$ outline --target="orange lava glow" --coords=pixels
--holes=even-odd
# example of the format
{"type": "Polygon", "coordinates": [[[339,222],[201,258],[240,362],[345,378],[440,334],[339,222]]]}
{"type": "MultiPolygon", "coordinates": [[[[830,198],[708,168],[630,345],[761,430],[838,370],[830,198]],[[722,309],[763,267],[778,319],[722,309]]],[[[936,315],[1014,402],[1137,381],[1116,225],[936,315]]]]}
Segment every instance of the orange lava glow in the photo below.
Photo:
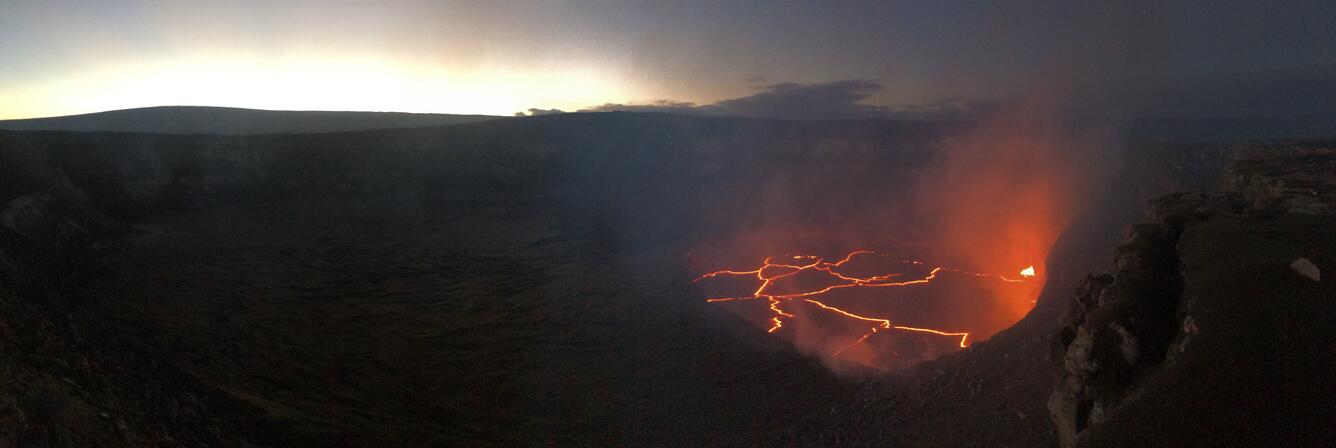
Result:
{"type": "Polygon", "coordinates": [[[753,277],[758,286],[746,296],[706,298],[710,303],[763,300],[768,303],[770,326],[767,331],[771,333],[783,332],[786,321],[801,318],[796,306],[786,306],[797,301],[815,306],[817,310],[828,313],[855,325],[868,324],[865,331],[851,342],[828,352],[829,356],[837,358],[850,349],[865,343],[881,332],[921,333],[950,338],[960,349],[970,345],[970,332],[959,329],[942,329],[903,325],[893,322],[891,316],[871,316],[857,313],[831,304],[825,297],[834,291],[851,288],[887,288],[926,285],[938,280],[946,273],[977,277],[1005,284],[1018,284],[1029,287],[1035,274],[1034,266],[1030,266],[1021,271],[1022,278],[1010,278],[996,274],[973,272],[945,266],[931,266],[919,260],[890,259],[889,264],[910,268],[899,271],[884,271],[867,274],[858,274],[848,266],[857,258],[891,258],[870,250],[855,250],[835,261],[829,261],[814,255],[795,255],[780,257],[767,257],[752,269],[727,269],[710,272],[695,278],[696,283],[723,277],[753,277]],[[805,285],[780,283],[805,274],[820,274],[820,279],[814,286],[810,281],[805,285]],[[914,270],[922,271],[916,276],[910,273],[914,270]]]}
{"type": "Polygon", "coordinates": [[[887,184],[843,185],[835,178],[844,171],[859,172],[867,166],[844,167],[832,161],[794,168],[803,175],[771,179],[717,211],[730,224],[689,251],[686,260],[707,300],[789,342],[799,351],[819,358],[837,371],[853,364],[889,369],[904,368],[954,352],[989,338],[1016,324],[1036,307],[1049,273],[1044,263],[1064,232],[1106,176],[1104,154],[1113,154],[1108,145],[1117,138],[1101,129],[1064,123],[1062,95],[1041,91],[932,146],[930,156],[911,169],[886,165],[887,184]],[[820,255],[766,256],[799,249],[820,255]]]}

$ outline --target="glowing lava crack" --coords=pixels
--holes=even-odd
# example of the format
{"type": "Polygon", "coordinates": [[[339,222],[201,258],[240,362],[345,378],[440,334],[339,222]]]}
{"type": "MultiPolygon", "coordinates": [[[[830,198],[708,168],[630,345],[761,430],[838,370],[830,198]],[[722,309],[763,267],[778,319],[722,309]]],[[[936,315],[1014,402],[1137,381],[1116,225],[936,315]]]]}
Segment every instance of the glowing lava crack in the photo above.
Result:
{"type": "MultiPolygon", "coordinates": [[[[1020,271],[1021,279],[1015,279],[996,274],[977,273],[939,266],[933,268],[920,278],[904,279],[904,272],[889,272],[861,277],[844,272],[840,269],[856,257],[863,256],[885,256],[869,250],[858,250],[847,254],[838,261],[828,262],[818,256],[806,255],[788,256],[783,258],[767,257],[758,268],[749,270],[721,270],[705,274],[695,279],[695,283],[721,276],[754,276],[761,283],[749,296],[708,298],[707,302],[724,302],[746,300],[767,300],[769,304],[771,326],[767,332],[774,333],[784,328],[785,319],[797,318],[796,314],[780,307],[787,302],[798,299],[844,318],[873,324],[866,333],[853,342],[833,352],[831,356],[838,356],[848,349],[865,342],[875,334],[883,330],[925,333],[956,338],[960,348],[969,346],[969,332],[956,332],[899,325],[886,318],[863,316],[825,303],[817,299],[832,291],[845,288],[869,288],[896,287],[931,283],[943,271],[988,278],[1011,283],[1023,283],[1036,276],[1035,267],[1029,266],[1020,271]],[[822,272],[834,283],[807,290],[787,293],[771,292],[776,281],[792,277],[805,272],[822,272]]],[[[911,260],[897,260],[900,264],[926,266],[923,262],[911,260]]]]}

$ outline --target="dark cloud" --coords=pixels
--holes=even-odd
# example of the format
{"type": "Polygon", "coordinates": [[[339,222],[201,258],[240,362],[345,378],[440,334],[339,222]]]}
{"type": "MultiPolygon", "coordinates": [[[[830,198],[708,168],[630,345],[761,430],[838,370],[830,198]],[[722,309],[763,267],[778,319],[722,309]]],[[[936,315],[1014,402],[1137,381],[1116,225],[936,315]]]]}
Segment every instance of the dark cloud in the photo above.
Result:
{"type": "MultiPolygon", "coordinates": [[[[1060,97],[1061,111],[1074,117],[1104,119],[1213,118],[1249,119],[1268,117],[1278,120],[1297,118],[1311,120],[1336,120],[1336,63],[1322,63],[1288,68],[1218,72],[1192,77],[1131,77],[1111,82],[1066,83],[1064,87],[1049,86],[1049,95],[1060,97]]],[[[867,103],[884,88],[879,82],[867,80],[845,80],[818,84],[781,83],[764,86],[755,94],[702,105],[665,100],[644,104],[605,104],[585,111],[623,111],[766,118],[793,120],[888,119],[922,121],[975,121],[1019,100],[1018,95],[998,100],[981,100],[956,96],[928,103],[887,106],[867,103]]]]}
{"type": "Polygon", "coordinates": [[[972,119],[993,109],[993,103],[955,97],[928,104],[893,107],[867,104],[866,101],[884,88],[879,82],[867,80],[844,80],[818,84],[781,83],[764,86],[755,94],[704,105],[666,100],[643,104],[623,104],[611,103],[583,110],[593,112],[620,111],[673,113],[718,116],[728,116],[799,120],[831,120],[880,118],[914,120],[947,120],[972,119]]]}
{"type": "Polygon", "coordinates": [[[650,103],[642,104],[631,104],[609,103],[591,108],[581,110],[581,112],[611,112],[615,111],[634,112],[651,112],[668,113],[691,114],[708,114],[694,103],[666,100],[659,100],[650,103]]]}
{"type": "Polygon", "coordinates": [[[558,114],[565,113],[565,111],[558,109],[549,109],[531,108],[526,111],[522,112],[517,112],[513,115],[518,116],[534,116],[545,115],[558,114]]]}
{"type": "Polygon", "coordinates": [[[720,115],[743,116],[798,120],[821,119],[851,119],[884,117],[888,111],[885,107],[863,104],[865,100],[882,89],[881,85],[873,81],[859,80],[848,80],[817,84],[778,83],[767,86],[760,92],[750,96],[726,100],[702,107],[707,113],[720,115]]]}

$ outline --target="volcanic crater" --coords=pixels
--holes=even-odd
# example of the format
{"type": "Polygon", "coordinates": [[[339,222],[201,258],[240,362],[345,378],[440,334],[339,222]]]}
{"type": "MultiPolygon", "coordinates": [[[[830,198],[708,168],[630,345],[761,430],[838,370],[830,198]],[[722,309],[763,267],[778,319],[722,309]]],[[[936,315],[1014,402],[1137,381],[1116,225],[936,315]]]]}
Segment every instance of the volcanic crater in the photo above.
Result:
{"type": "MultiPolygon", "coordinates": [[[[22,444],[253,446],[638,445],[755,445],[760,444],[1002,446],[1129,442],[1110,432],[1150,416],[1134,391],[1176,384],[1171,368],[1133,362],[1135,375],[1072,398],[1083,420],[1066,422],[1051,403],[1062,361],[1071,342],[1073,290],[1091,291],[1086,273],[1107,271],[1123,228],[1141,219],[1144,200],[1181,190],[1216,190],[1225,183],[1254,204],[1190,219],[1248,235],[1280,224],[1290,239],[1307,227],[1329,225],[1322,203],[1284,193],[1285,164],[1249,163],[1237,145],[1125,147],[1116,168],[1100,176],[1075,175],[1081,139],[1036,141],[1033,130],[882,121],[795,122],[627,113],[587,113],[472,122],[445,126],[307,134],[207,135],[42,131],[0,131],[0,294],[0,377],[4,377],[0,438],[22,444]],[[1096,395],[1108,408],[1108,418],[1088,418],[1096,395]],[[1292,210],[1320,212],[1270,222],[1292,210]]],[[[1291,149],[1324,174],[1323,143],[1306,142],[1291,149]]],[[[1180,220],[1180,251],[1206,247],[1180,220]]],[[[1200,254],[1184,252],[1185,267],[1205,263],[1200,254]]],[[[1322,253],[1305,255],[1322,267],[1334,261],[1322,253]]],[[[1329,178],[1310,173],[1305,179],[1324,189],[1329,178]]],[[[1202,288],[1190,271],[1188,290],[1202,288]]]]}

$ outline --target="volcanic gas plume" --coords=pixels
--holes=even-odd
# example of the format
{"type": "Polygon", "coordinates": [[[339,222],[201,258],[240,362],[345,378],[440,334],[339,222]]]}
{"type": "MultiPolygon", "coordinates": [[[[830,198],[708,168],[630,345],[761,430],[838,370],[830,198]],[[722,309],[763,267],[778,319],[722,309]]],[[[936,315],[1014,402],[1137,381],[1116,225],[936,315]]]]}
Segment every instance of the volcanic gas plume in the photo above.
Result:
{"type": "MultiPolygon", "coordinates": [[[[969,132],[942,141],[907,192],[890,201],[887,197],[861,198],[854,191],[822,197],[823,202],[845,197],[849,214],[825,222],[824,227],[786,234],[783,224],[738,236],[734,241],[701,244],[689,257],[708,302],[725,308],[835,366],[856,363],[884,369],[902,368],[947,354],[986,339],[1016,323],[1032,309],[1044,283],[1044,263],[1048,251],[1074,214],[1074,200],[1090,180],[1072,177],[1084,148],[1096,144],[1096,138],[1073,138],[1074,132],[1043,119],[1042,108],[1028,106],[985,122],[969,132]],[[810,238],[824,230],[838,238],[810,238]],[[905,235],[912,239],[895,240],[886,235],[905,235]]],[[[804,207],[798,198],[757,204],[759,210],[804,207]]]]}

